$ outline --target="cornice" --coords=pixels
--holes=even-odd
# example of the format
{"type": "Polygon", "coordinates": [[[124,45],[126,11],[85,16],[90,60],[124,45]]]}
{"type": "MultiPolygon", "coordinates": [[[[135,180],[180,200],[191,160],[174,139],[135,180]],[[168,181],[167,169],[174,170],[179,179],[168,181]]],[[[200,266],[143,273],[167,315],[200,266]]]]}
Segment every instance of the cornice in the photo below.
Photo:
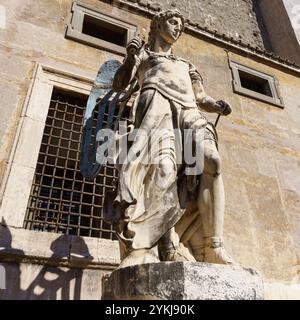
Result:
{"type": "MultiPolygon", "coordinates": [[[[221,33],[217,30],[212,30],[188,19],[187,18],[186,23],[185,32],[193,35],[197,37],[198,36],[206,38],[220,45],[225,46],[228,48],[232,48],[250,56],[256,57],[261,59],[265,61],[287,69],[296,73],[300,73],[300,66],[294,62],[257,47],[253,47],[252,45],[245,43],[241,40],[237,40],[232,37],[230,37],[223,33],[221,33]]],[[[149,3],[147,4],[138,0],[99,0],[105,2],[118,7],[121,9],[141,14],[149,18],[153,17],[160,9],[153,5],[149,3]]]]}

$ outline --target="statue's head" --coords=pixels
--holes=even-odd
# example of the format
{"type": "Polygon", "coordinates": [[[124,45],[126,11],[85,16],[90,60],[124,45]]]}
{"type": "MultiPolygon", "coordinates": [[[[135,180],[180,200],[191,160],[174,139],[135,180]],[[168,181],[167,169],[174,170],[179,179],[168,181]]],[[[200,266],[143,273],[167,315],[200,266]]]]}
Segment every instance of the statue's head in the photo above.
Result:
{"type": "Polygon", "coordinates": [[[149,35],[148,40],[149,50],[153,50],[155,42],[156,37],[159,35],[166,41],[171,44],[177,41],[184,29],[184,18],[180,11],[176,9],[173,10],[161,11],[154,16],[151,23],[149,35]]]}

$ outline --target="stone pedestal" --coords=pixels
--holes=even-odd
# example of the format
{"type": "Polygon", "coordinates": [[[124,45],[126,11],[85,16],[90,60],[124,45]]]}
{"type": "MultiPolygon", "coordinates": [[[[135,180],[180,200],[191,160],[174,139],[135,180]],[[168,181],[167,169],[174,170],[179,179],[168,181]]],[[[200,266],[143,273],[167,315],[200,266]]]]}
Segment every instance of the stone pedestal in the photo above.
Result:
{"type": "Polygon", "coordinates": [[[164,262],[160,263],[156,263],[137,265],[116,270],[103,278],[103,289],[102,300],[149,300],[153,299],[166,300],[263,300],[263,281],[261,277],[255,270],[238,266],[231,266],[205,263],[185,262],[164,262]]]}

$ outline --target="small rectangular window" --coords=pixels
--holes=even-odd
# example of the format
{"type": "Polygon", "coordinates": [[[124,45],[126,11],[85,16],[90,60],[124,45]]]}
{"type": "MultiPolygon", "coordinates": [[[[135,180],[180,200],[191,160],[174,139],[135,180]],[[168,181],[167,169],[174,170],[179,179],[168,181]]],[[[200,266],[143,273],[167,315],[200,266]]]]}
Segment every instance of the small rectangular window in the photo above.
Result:
{"type": "Polygon", "coordinates": [[[85,15],[83,23],[82,33],[105,41],[113,43],[120,46],[125,47],[127,42],[127,29],[120,27],[87,15],[85,15]]]}
{"type": "Polygon", "coordinates": [[[277,85],[274,77],[248,67],[239,64],[231,61],[230,64],[232,70],[233,78],[233,84],[234,92],[253,98],[275,105],[283,108],[283,103],[279,95],[277,85]]]}
{"type": "Polygon", "coordinates": [[[241,82],[242,87],[258,93],[272,97],[272,94],[269,82],[267,79],[261,78],[243,71],[239,70],[239,74],[241,82]]]}
{"type": "Polygon", "coordinates": [[[94,47],[107,50],[118,54],[125,55],[126,53],[125,47],[129,40],[134,37],[134,36],[138,28],[134,25],[111,16],[98,12],[91,8],[82,5],[76,2],[72,7],[72,12],[69,25],[67,25],[65,37],[69,39],[75,40],[94,47]]]}

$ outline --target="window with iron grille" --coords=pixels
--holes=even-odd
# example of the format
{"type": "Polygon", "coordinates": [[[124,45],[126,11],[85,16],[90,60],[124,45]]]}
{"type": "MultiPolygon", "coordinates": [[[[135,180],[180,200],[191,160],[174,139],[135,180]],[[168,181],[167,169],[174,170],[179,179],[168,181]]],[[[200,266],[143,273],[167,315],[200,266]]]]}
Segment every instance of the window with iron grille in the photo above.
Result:
{"type": "Polygon", "coordinates": [[[85,180],[79,170],[80,148],[84,113],[86,105],[87,97],[54,89],[47,117],[33,182],[27,208],[24,224],[26,229],[102,238],[111,239],[116,239],[112,226],[105,223],[103,219],[103,205],[105,192],[115,186],[117,179],[117,173],[112,164],[103,167],[100,173],[94,181],[85,180]]]}

